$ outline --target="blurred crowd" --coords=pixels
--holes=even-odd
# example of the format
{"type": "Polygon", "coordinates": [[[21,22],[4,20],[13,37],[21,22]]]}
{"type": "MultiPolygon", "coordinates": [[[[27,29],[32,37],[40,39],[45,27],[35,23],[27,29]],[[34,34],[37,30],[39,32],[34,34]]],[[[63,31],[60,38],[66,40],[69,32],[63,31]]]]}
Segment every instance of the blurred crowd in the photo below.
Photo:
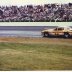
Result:
{"type": "Polygon", "coordinates": [[[69,22],[67,21],[71,22],[72,20],[72,3],[67,3],[69,4],[52,4],[38,5],[35,6],[33,5],[19,6],[20,7],[16,6],[0,6],[0,22],[69,22]]]}

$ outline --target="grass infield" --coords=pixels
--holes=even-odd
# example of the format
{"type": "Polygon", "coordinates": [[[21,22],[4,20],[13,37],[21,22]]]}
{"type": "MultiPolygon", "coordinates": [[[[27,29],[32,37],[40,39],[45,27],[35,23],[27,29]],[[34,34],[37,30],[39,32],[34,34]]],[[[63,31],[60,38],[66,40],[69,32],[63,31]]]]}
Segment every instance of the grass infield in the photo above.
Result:
{"type": "Polygon", "coordinates": [[[47,38],[12,38],[14,37],[7,38],[9,37],[5,38],[1,37],[0,40],[0,70],[72,70],[72,39],[65,39],[49,38],[51,39],[47,38]]]}

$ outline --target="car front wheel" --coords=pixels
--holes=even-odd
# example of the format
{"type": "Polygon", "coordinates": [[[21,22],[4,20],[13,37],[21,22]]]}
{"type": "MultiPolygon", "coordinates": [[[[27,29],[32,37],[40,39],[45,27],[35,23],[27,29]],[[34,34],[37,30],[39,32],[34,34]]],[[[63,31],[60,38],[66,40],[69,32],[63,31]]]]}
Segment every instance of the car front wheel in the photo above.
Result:
{"type": "Polygon", "coordinates": [[[45,32],[44,35],[44,37],[49,37],[49,33],[45,32]]]}

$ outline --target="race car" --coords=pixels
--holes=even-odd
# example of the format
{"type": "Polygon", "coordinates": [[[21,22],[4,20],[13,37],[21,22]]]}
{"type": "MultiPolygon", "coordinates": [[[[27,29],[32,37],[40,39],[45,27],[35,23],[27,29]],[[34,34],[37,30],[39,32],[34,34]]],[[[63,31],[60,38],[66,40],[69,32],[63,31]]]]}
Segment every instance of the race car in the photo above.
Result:
{"type": "Polygon", "coordinates": [[[41,33],[43,37],[56,36],[62,36],[66,38],[67,38],[71,36],[72,36],[72,28],[70,27],[58,27],[50,29],[45,29],[41,31],[41,33]]]}

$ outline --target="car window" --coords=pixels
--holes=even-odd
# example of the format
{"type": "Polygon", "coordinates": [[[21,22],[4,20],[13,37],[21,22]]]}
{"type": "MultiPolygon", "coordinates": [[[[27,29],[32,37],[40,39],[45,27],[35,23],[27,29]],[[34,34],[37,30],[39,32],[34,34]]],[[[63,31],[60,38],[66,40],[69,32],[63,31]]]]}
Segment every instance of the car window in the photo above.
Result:
{"type": "Polygon", "coordinates": [[[64,30],[64,28],[58,28],[58,30],[64,30]]]}

